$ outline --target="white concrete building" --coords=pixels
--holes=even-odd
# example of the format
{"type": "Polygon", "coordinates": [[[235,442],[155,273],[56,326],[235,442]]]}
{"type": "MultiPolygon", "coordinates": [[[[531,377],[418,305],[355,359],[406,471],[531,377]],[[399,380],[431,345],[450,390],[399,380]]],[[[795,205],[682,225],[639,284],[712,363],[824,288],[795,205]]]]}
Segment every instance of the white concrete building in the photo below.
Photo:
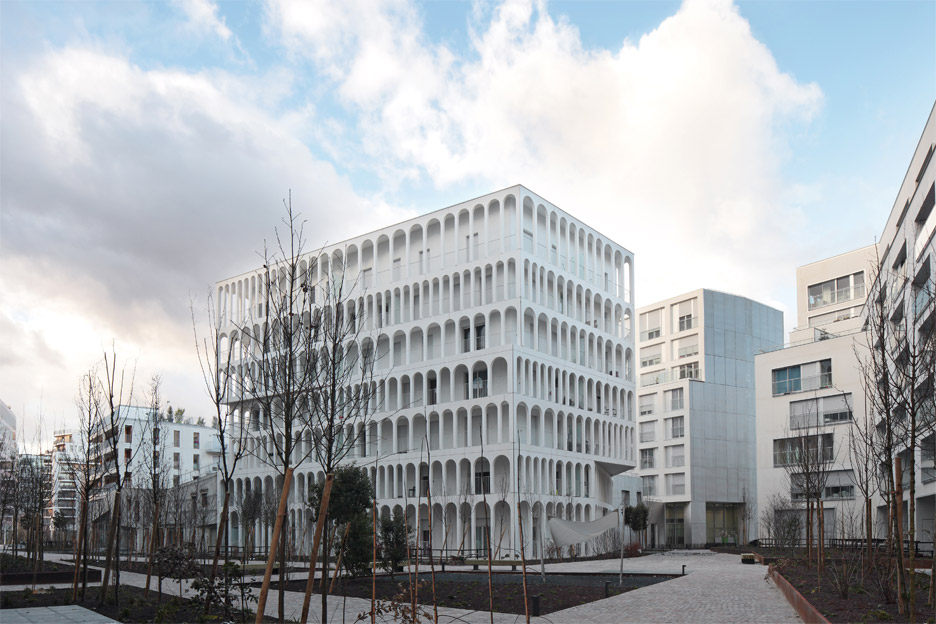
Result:
{"type": "MultiPolygon", "coordinates": [[[[612,476],[634,465],[633,292],[633,254],[522,186],[514,186],[323,248],[320,256],[309,255],[319,281],[340,266],[357,285],[353,304],[364,330],[360,340],[378,351],[374,393],[377,409],[363,431],[348,431],[347,436],[360,436],[352,461],[369,468],[383,516],[399,508],[415,527],[417,498],[432,485],[434,550],[481,549],[486,526],[491,526],[492,549],[502,556],[518,551],[517,500],[523,515],[527,556],[538,555],[547,515],[588,521],[614,510],[612,476]],[[426,442],[432,453],[431,466],[426,463],[426,442]]],[[[231,333],[250,316],[260,298],[261,272],[256,271],[219,282],[216,290],[231,333]]],[[[311,532],[306,503],[308,485],[324,477],[318,465],[307,460],[296,469],[290,501],[291,543],[308,547],[311,532]]],[[[250,490],[274,488],[273,470],[249,457],[235,482],[235,500],[250,490]]],[[[419,540],[426,547],[430,530],[424,496],[419,513],[419,540]]],[[[235,510],[231,519],[232,544],[244,545],[235,510]]],[[[259,526],[253,543],[264,543],[259,526]]]]}
{"type": "MultiPolygon", "coordinates": [[[[925,340],[931,340],[936,327],[936,245],[933,240],[936,229],[936,165],[933,161],[936,148],[936,107],[929,116],[896,197],[880,239],[881,246],[879,279],[869,285],[869,301],[882,300],[891,323],[890,332],[896,361],[900,359],[900,349],[909,342],[920,344],[925,340]]],[[[936,437],[929,435],[914,452],[918,468],[915,475],[917,504],[916,511],[917,541],[933,543],[933,524],[936,513],[936,437]]],[[[922,423],[934,412],[934,381],[931,376],[924,375],[919,378],[915,390],[921,402],[928,400],[930,404],[921,408],[918,417],[922,423]]],[[[886,510],[879,500],[878,524],[885,522],[886,510]]],[[[905,501],[903,518],[906,526],[909,512],[905,501]]],[[[905,449],[903,453],[905,470],[909,451],[905,449]]],[[[905,476],[904,488],[909,488],[909,477],[905,476]]]]}
{"type": "MultiPolygon", "coordinates": [[[[790,509],[802,515],[801,527],[806,525],[802,493],[791,480],[794,447],[806,438],[810,448],[815,448],[828,463],[823,505],[825,510],[825,534],[839,537],[843,522],[848,533],[860,532],[862,513],[861,493],[856,488],[849,443],[856,414],[860,417],[865,413],[864,393],[855,352],[865,346],[861,315],[871,271],[876,260],[876,247],[872,245],[800,267],[796,271],[797,323],[786,344],[756,356],[757,426],[757,489],[759,514],[767,510],[771,500],[779,496],[791,502],[790,509]]],[[[769,538],[765,528],[758,523],[759,538],[769,538]]]]}
{"type": "Polygon", "coordinates": [[[649,534],[650,545],[682,546],[742,542],[752,535],[751,517],[755,499],[754,355],[760,350],[782,342],[783,312],[746,298],[706,289],[701,289],[639,308],[638,472],[642,478],[642,495],[651,507],[649,534]]]}
{"type": "Polygon", "coordinates": [[[70,430],[56,430],[54,434],[53,443],[51,451],[52,457],[52,495],[49,509],[50,525],[51,531],[55,530],[51,523],[59,512],[66,518],[67,526],[63,528],[68,533],[78,529],[78,506],[79,496],[77,491],[75,474],[80,460],[79,453],[78,436],[77,432],[70,430]]]}
{"type": "MultiPolygon", "coordinates": [[[[125,475],[123,504],[129,506],[121,516],[121,547],[140,549],[150,525],[145,516],[146,503],[141,490],[148,488],[148,468],[152,451],[151,411],[149,407],[120,405],[118,409],[122,430],[109,433],[106,441],[100,430],[91,440],[97,445],[95,460],[105,462],[104,487],[98,491],[91,505],[91,520],[97,544],[105,543],[116,478],[113,455],[109,438],[114,434],[119,436],[117,458],[121,463],[121,475],[125,475]]],[[[216,482],[217,465],[220,454],[220,445],[214,428],[189,422],[179,423],[160,419],[160,463],[167,477],[165,486],[173,488],[200,478],[209,477],[216,482]]]]}

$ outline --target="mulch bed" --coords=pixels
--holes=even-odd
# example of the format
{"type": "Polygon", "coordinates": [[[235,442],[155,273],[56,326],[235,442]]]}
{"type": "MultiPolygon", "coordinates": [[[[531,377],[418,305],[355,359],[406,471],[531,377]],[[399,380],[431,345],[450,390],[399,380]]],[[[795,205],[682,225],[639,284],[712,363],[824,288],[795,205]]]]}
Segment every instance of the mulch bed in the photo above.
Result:
{"type": "MultiPolygon", "coordinates": [[[[156,621],[185,623],[204,621],[201,604],[194,601],[164,594],[158,602],[158,592],[151,590],[147,598],[143,597],[143,589],[131,586],[120,586],[120,605],[114,605],[112,595],[102,607],[97,606],[98,587],[89,587],[86,599],[75,603],[112,619],[129,624],[142,624],[156,621]]],[[[38,588],[36,592],[26,590],[0,593],[0,609],[51,606],[70,604],[71,589],[42,590],[38,588]]],[[[264,622],[277,622],[275,618],[265,617],[264,622]]],[[[255,621],[252,614],[245,619],[249,622],[255,621]]],[[[4,620],[0,611],[0,621],[4,620]]],[[[240,617],[235,617],[235,621],[240,621],[240,617]]]]}
{"type": "MultiPolygon", "coordinates": [[[[19,573],[23,572],[32,573],[34,564],[25,557],[19,555],[15,557],[10,553],[0,553],[0,573],[19,573]]],[[[73,571],[73,566],[45,560],[40,560],[38,569],[40,572],[63,571],[73,571]]]]}
{"type": "MultiPolygon", "coordinates": [[[[818,590],[818,576],[815,566],[808,567],[802,559],[788,560],[778,563],[778,571],[820,612],[831,622],[909,622],[907,615],[899,616],[896,601],[896,591],[892,602],[887,602],[878,589],[872,577],[872,572],[866,572],[864,587],[852,586],[844,599],[832,583],[829,568],[834,562],[826,563],[822,583],[818,590]]],[[[929,586],[929,578],[926,574],[916,574],[916,608],[915,621],[922,622],[933,621],[936,614],[932,608],[926,605],[929,586]]]]}
{"type": "MultiPolygon", "coordinates": [[[[547,574],[545,585],[539,575],[527,572],[528,597],[540,596],[540,614],[550,613],[671,579],[670,575],[624,575],[624,586],[618,587],[618,575],[598,574],[547,574]],[[608,586],[609,594],[605,593],[605,582],[610,582],[608,586]]],[[[438,606],[483,611],[489,610],[488,577],[486,573],[464,572],[436,572],[435,593],[438,606]]],[[[493,575],[494,611],[503,613],[524,614],[522,575],[518,573],[499,572],[493,575]]],[[[398,572],[393,578],[384,574],[377,577],[376,593],[379,600],[403,599],[409,602],[408,575],[398,572]]],[[[372,579],[370,576],[339,580],[335,587],[334,595],[371,599],[372,579]]],[[[419,573],[419,604],[431,604],[432,587],[430,573],[419,573]]],[[[287,590],[304,592],[306,579],[298,579],[287,582],[287,590]]]]}

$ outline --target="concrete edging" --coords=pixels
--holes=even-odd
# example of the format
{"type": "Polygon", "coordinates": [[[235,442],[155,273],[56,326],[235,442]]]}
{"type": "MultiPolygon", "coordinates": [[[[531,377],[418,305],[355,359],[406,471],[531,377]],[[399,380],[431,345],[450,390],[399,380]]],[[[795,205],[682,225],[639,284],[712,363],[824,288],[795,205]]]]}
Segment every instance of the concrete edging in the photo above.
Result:
{"type": "Polygon", "coordinates": [[[768,576],[774,583],[795,611],[803,621],[809,624],[829,624],[829,622],[793,585],[779,573],[773,564],[768,566],[768,576]]]}

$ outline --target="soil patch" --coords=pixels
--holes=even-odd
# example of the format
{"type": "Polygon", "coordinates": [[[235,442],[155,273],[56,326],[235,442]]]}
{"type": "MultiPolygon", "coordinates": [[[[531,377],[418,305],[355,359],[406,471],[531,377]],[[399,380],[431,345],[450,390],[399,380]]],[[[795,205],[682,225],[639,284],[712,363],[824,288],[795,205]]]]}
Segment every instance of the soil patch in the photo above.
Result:
{"type": "MultiPolygon", "coordinates": [[[[821,586],[818,582],[818,576],[815,566],[809,567],[801,560],[783,560],[777,564],[777,570],[821,613],[831,622],[909,622],[908,617],[899,615],[896,600],[896,592],[892,590],[891,597],[886,596],[880,591],[875,572],[869,569],[866,573],[864,584],[859,581],[850,588],[847,597],[843,597],[833,584],[830,567],[836,564],[833,560],[826,563],[821,586]]],[[[929,576],[917,572],[915,576],[916,584],[916,608],[915,621],[920,622],[932,621],[936,614],[932,608],[926,605],[929,586],[929,576]]]]}
{"type": "MultiPolygon", "coordinates": [[[[14,556],[9,553],[0,553],[0,574],[15,573],[32,573],[34,564],[35,563],[22,556],[14,556]]],[[[38,570],[41,572],[64,571],[74,571],[72,566],[46,560],[40,560],[38,570]]]]}
{"type": "MultiPolygon", "coordinates": [[[[532,609],[532,596],[539,596],[539,614],[546,614],[601,599],[674,578],[670,575],[652,575],[624,574],[622,587],[618,585],[618,574],[547,574],[545,584],[539,574],[527,573],[527,587],[532,609]]],[[[488,575],[483,572],[436,572],[435,577],[435,593],[438,606],[484,611],[489,609],[488,575]]],[[[498,572],[492,575],[495,612],[524,614],[522,573],[498,572]]],[[[379,575],[376,580],[376,593],[379,600],[399,599],[409,602],[409,574],[397,573],[394,577],[379,575]]],[[[349,579],[339,579],[332,594],[370,599],[372,594],[372,578],[368,576],[349,579]]],[[[431,604],[432,587],[430,574],[420,572],[419,577],[419,604],[431,604]]],[[[287,590],[304,592],[307,579],[298,579],[287,582],[287,590]]]]}
{"type": "MultiPolygon", "coordinates": [[[[103,606],[97,607],[98,587],[88,588],[86,599],[75,603],[112,619],[129,624],[141,624],[155,621],[186,623],[203,621],[202,604],[196,601],[163,594],[160,601],[157,591],[151,590],[147,598],[143,597],[143,589],[131,586],[120,586],[120,605],[114,605],[112,594],[103,606]]],[[[0,593],[0,609],[52,606],[70,604],[71,589],[40,590],[35,591],[26,590],[0,593]]],[[[239,623],[243,619],[238,615],[234,615],[231,620],[239,623]]],[[[255,616],[249,615],[242,621],[253,622],[255,616]]],[[[276,622],[275,618],[265,617],[264,622],[276,622]]],[[[0,611],[0,621],[4,620],[0,611]]],[[[215,616],[216,620],[221,616],[215,616]]]]}

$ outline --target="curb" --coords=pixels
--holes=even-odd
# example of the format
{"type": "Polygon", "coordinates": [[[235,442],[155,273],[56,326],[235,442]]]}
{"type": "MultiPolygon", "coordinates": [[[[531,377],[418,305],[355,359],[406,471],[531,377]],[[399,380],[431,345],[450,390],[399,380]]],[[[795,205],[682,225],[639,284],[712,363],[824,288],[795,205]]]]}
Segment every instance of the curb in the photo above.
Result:
{"type": "Polygon", "coordinates": [[[767,576],[772,580],[795,611],[803,621],[809,624],[829,624],[828,620],[788,581],[777,571],[774,565],[769,565],[767,576]]]}

